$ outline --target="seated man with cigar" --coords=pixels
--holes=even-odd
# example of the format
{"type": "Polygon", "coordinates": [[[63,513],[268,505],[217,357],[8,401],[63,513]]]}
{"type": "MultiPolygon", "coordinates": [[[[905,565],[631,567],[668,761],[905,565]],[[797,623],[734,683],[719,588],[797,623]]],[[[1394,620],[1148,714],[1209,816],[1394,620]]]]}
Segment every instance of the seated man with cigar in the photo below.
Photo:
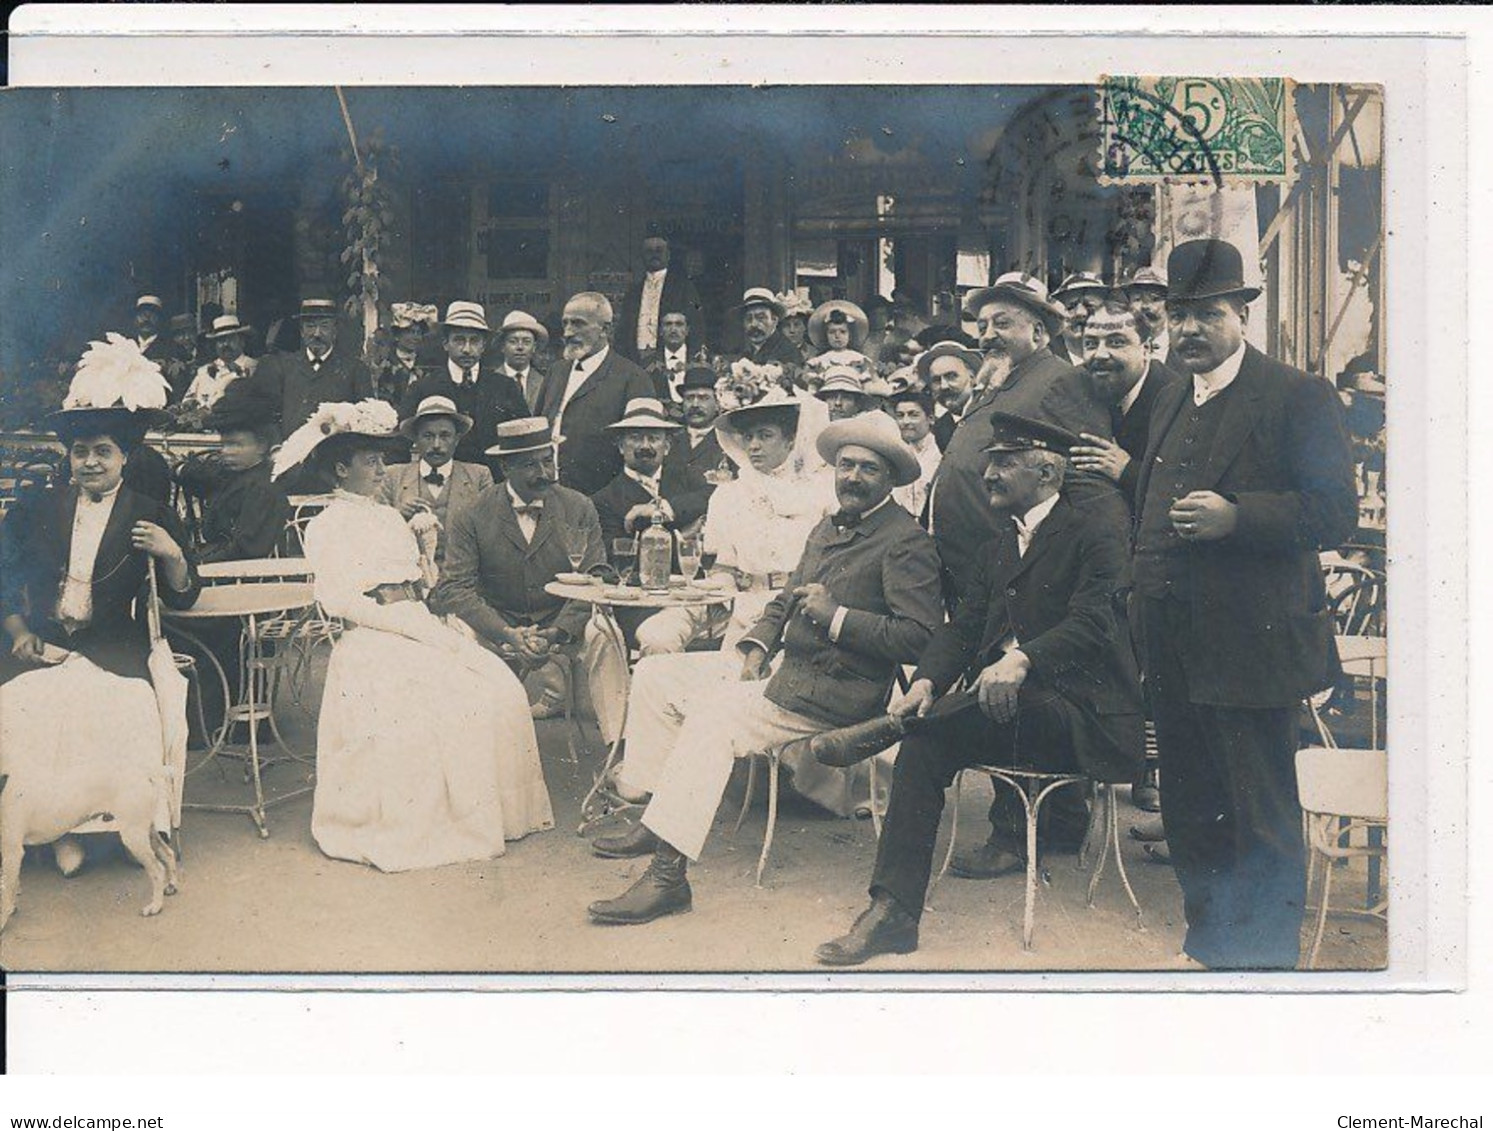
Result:
{"type": "MultiPolygon", "coordinates": [[[[881,953],[907,954],[917,948],[919,926],[946,789],[962,768],[985,764],[1057,773],[1083,773],[1100,782],[1132,782],[1143,756],[1143,726],[1137,668],[1127,634],[1118,627],[1114,604],[1125,566],[1124,534],[1059,494],[1069,450],[1082,441],[1060,428],[997,411],[984,479],[993,509],[1013,516],[977,560],[974,577],[951,622],[939,629],[924,653],[910,687],[880,726],[815,736],[810,745],[818,760],[841,766],[869,756],[904,732],[870,889],[872,902],[846,935],[818,947],[816,958],[826,965],[858,965],[881,953]],[[947,694],[963,674],[968,689],[947,694]]],[[[1009,850],[1019,859],[1025,846],[1013,840],[1009,850]]]]}
{"type": "MultiPolygon", "coordinates": [[[[917,479],[920,464],[890,418],[878,412],[830,424],[818,437],[817,450],[833,467],[840,510],[816,523],[787,585],[737,647],[743,658],[740,683],[711,683],[684,702],[672,744],[667,751],[639,749],[643,735],[629,731],[629,758],[658,767],[646,785],[653,795],[640,824],[620,836],[596,839],[594,850],[606,857],[654,855],[644,875],[620,897],[591,904],[590,917],[598,923],[635,924],[692,908],[685,860],[699,858],[736,759],[835,727],[859,722],[881,711],[897,667],[920,655],[941,618],[938,561],[931,539],[890,496],[892,488],[917,479]],[[769,678],[770,660],[781,649],[782,662],[769,678]]],[[[664,739],[670,728],[656,727],[650,741],[664,739]]]]}

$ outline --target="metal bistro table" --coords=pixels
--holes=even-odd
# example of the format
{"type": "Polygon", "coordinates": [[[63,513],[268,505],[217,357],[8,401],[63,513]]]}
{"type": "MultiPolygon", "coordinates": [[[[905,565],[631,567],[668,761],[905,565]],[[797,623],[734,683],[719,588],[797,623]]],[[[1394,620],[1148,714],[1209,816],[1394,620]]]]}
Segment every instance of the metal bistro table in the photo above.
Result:
{"type": "Polygon", "coordinates": [[[254,822],[262,839],[269,836],[265,815],[268,808],[312,791],[313,783],[266,800],[261,779],[262,770],[283,761],[305,762],[282,738],[274,712],[275,673],[270,670],[274,661],[265,659],[260,619],[309,608],[314,604],[313,587],[309,581],[248,581],[204,587],[191,609],[165,610],[174,630],[210,659],[224,685],[226,710],[223,725],[212,739],[208,755],[193,771],[217,759],[224,750],[234,722],[246,724],[249,739],[241,754],[247,762],[246,777],[252,781],[254,796],[253,804],[184,804],[185,809],[247,814],[254,822]],[[239,694],[236,702],[228,693],[229,682],[212,652],[180,622],[230,617],[244,621],[240,652],[239,694]],[[258,721],[267,719],[275,743],[285,753],[267,761],[261,761],[257,729],[258,721]]]}
{"type": "MultiPolygon", "coordinates": [[[[690,608],[733,603],[737,592],[686,582],[682,575],[673,575],[668,592],[616,586],[602,583],[572,584],[555,581],[544,586],[547,593],[564,599],[581,601],[591,605],[595,614],[594,620],[605,634],[609,645],[619,651],[630,677],[630,653],[625,636],[615,614],[618,608],[654,611],[671,608],[690,608]]],[[[593,826],[627,804],[615,805],[601,795],[618,758],[626,728],[629,695],[624,688],[615,737],[609,746],[605,760],[581,806],[581,822],[577,834],[584,835],[593,826]]]]}

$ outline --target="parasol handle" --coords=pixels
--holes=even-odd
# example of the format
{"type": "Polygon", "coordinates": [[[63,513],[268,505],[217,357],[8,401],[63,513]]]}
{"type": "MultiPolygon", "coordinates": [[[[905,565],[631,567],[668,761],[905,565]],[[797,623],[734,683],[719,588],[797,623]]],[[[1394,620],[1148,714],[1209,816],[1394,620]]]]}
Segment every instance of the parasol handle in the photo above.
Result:
{"type": "Polygon", "coordinates": [[[149,603],[147,613],[147,618],[150,642],[153,645],[162,639],[162,629],[159,602],[157,573],[155,557],[147,555],[147,567],[149,587],[149,603]]]}

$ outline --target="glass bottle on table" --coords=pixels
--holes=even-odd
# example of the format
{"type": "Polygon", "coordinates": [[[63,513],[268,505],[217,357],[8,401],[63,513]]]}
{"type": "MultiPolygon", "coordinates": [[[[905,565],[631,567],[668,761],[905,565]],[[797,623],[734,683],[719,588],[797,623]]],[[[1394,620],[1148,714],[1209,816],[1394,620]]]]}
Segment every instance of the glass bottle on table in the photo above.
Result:
{"type": "Polygon", "coordinates": [[[639,536],[638,569],[642,587],[646,590],[657,592],[667,592],[669,584],[674,546],[672,536],[665,524],[666,519],[661,507],[655,502],[651,523],[639,536]]]}

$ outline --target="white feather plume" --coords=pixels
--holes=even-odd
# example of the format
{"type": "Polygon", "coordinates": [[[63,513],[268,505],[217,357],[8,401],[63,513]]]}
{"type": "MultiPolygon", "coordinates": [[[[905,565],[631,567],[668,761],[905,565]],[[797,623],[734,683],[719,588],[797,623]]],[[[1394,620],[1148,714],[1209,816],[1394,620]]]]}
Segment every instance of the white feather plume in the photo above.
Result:
{"type": "Polygon", "coordinates": [[[157,363],[144,355],[135,341],[117,333],[109,332],[104,342],[93,341],[82,355],[63,405],[63,409],[75,409],[123,407],[132,411],[164,408],[171,387],[157,363]]]}
{"type": "Polygon", "coordinates": [[[322,441],[334,435],[348,433],[376,436],[390,436],[398,430],[398,415],[393,406],[383,401],[371,398],[358,402],[329,402],[320,404],[310,419],[287,437],[273,457],[272,478],[278,478],[291,468],[303,462],[322,441]]]}

